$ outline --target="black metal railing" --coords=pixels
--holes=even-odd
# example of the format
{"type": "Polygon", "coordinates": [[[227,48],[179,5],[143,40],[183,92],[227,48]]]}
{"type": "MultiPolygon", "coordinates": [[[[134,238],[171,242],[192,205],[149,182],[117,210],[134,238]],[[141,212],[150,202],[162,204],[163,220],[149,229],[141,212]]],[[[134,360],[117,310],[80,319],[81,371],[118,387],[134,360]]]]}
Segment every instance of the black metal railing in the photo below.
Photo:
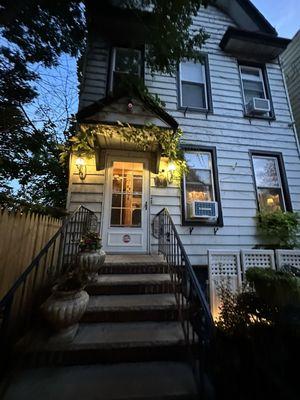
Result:
{"type": "Polygon", "coordinates": [[[80,206],[73,214],[65,219],[62,225],[56,233],[34,259],[25,271],[23,272],[0,302],[0,370],[8,359],[12,348],[19,338],[23,337],[30,328],[34,320],[35,313],[41,303],[48,294],[48,290],[51,285],[65,270],[65,269],[73,264],[78,250],[78,246],[81,236],[89,230],[97,230],[97,217],[93,212],[82,206],[80,206]]]}
{"type": "Polygon", "coordinates": [[[165,208],[155,216],[153,223],[153,234],[158,240],[158,251],[163,254],[168,264],[172,280],[180,318],[189,355],[201,390],[204,390],[206,375],[208,375],[208,354],[210,345],[215,332],[213,319],[206,298],[189,260],[174,223],[167,209],[165,208]]]}

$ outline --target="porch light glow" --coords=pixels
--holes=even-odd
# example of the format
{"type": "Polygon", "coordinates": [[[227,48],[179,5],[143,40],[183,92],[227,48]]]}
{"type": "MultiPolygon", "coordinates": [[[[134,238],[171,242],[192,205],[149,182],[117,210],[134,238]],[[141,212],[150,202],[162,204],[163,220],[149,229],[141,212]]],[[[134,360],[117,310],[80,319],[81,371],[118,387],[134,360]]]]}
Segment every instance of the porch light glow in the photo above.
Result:
{"type": "Polygon", "coordinates": [[[168,170],[171,172],[174,172],[176,169],[176,165],[172,162],[170,162],[168,166],[168,170]]]}
{"type": "Polygon", "coordinates": [[[75,164],[78,170],[79,176],[82,181],[86,178],[86,166],[84,158],[78,157],[75,162],[75,164]]]}
{"type": "Polygon", "coordinates": [[[174,162],[169,162],[168,167],[168,183],[172,183],[174,179],[174,171],[176,170],[176,166],[174,162]]]}

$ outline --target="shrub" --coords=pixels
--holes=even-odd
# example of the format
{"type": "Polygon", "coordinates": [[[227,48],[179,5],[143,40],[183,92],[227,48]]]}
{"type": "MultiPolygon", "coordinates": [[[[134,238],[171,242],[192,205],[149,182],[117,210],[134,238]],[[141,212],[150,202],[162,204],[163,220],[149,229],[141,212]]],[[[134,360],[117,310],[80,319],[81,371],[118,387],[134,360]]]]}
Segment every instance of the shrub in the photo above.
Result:
{"type": "Polygon", "coordinates": [[[290,212],[274,211],[276,212],[262,212],[258,213],[257,218],[257,223],[258,229],[261,235],[273,245],[278,248],[282,248],[291,249],[297,246],[298,242],[297,239],[297,235],[299,231],[299,227],[298,214],[290,212]]]}
{"type": "Polygon", "coordinates": [[[247,270],[246,275],[247,280],[254,288],[257,294],[262,300],[262,301],[271,306],[279,308],[293,305],[297,306],[300,305],[300,279],[289,272],[285,271],[276,271],[271,269],[257,268],[251,268],[247,270]]]}

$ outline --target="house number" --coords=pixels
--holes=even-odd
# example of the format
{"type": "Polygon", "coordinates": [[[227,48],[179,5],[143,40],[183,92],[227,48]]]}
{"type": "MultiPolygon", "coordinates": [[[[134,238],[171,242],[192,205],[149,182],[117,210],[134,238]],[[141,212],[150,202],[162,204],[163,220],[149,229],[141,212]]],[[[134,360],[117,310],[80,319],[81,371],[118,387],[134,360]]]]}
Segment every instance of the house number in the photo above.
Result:
{"type": "Polygon", "coordinates": [[[131,238],[129,234],[125,234],[123,237],[123,242],[125,243],[129,243],[131,240],[131,238]]]}

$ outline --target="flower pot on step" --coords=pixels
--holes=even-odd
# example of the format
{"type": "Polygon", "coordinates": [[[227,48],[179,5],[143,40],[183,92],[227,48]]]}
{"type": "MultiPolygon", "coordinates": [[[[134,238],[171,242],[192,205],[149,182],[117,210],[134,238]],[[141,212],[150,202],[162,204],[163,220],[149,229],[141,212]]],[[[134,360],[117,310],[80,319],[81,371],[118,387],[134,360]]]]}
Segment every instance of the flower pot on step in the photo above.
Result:
{"type": "Polygon", "coordinates": [[[83,290],[69,291],[61,291],[54,287],[52,295],[42,304],[41,309],[43,316],[57,333],[51,338],[51,341],[59,342],[72,341],[77,333],[78,327],[78,323],[85,312],[89,301],[89,296],[87,292],[83,290]]]}
{"type": "Polygon", "coordinates": [[[88,251],[84,251],[78,254],[78,262],[80,269],[87,273],[93,277],[95,277],[102,266],[104,264],[106,255],[105,251],[101,249],[97,249],[99,250],[88,251]]]}

